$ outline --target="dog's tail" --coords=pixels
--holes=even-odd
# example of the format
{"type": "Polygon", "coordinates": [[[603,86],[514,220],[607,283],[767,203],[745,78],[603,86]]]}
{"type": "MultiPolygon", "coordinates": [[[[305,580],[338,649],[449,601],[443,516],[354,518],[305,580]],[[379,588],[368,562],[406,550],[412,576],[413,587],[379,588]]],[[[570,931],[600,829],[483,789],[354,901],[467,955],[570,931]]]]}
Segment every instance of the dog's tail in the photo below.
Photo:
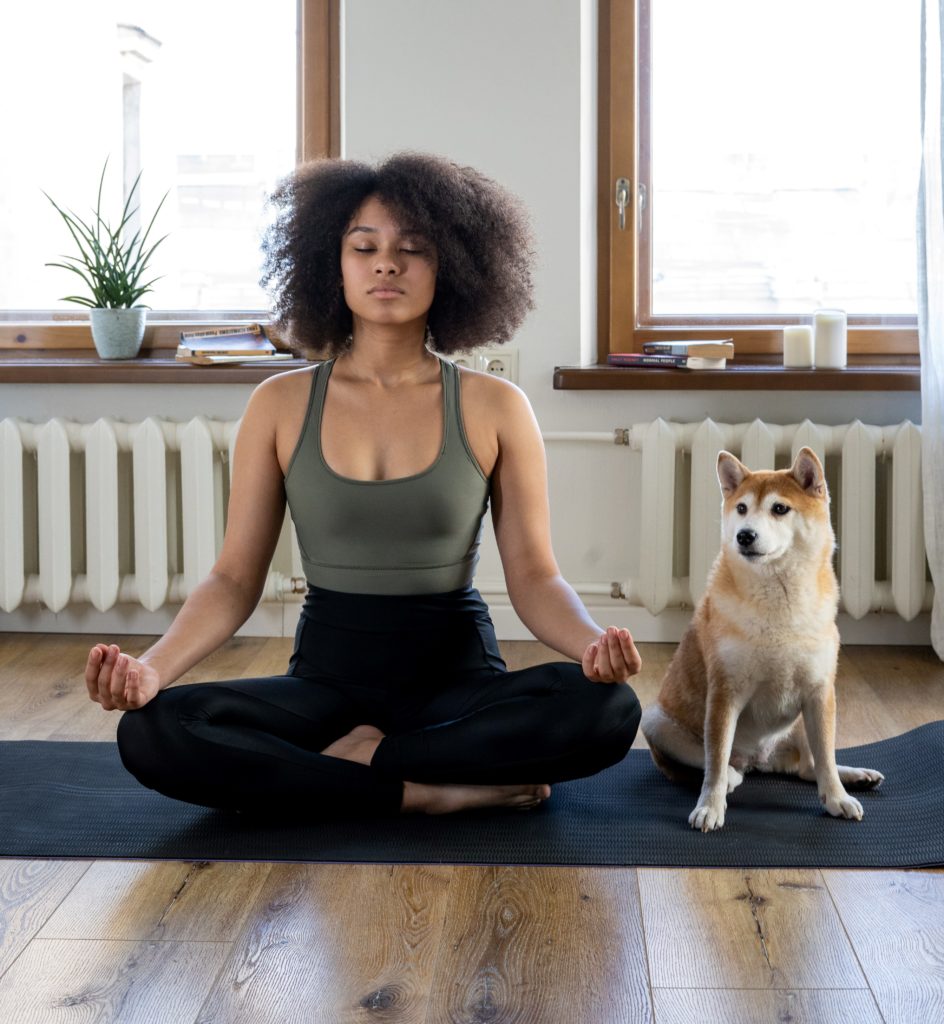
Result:
{"type": "Polygon", "coordinates": [[[650,743],[650,753],[655,764],[669,780],[688,788],[700,791],[704,776],[703,769],[690,766],[669,757],[666,753],[650,743]]]}

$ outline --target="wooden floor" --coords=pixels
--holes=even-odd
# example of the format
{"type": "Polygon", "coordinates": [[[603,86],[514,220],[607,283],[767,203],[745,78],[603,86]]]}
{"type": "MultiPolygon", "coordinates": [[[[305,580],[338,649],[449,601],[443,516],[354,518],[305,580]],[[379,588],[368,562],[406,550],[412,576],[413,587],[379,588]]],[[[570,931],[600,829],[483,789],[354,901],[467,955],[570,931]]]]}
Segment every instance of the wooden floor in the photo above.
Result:
{"type": "MultiPolygon", "coordinates": [[[[944,872],[830,870],[697,870],[228,864],[0,860],[0,1022],[7,1024],[112,1024],[350,1024],[369,1021],[438,1024],[654,1024],[783,1022],[939,1024],[944,1018],[944,872]]],[[[0,634],[0,739],[110,740],[118,718],[86,700],[81,668],[93,638],[72,635],[0,634]]],[[[841,654],[839,746],[887,738],[944,715],[944,668],[929,649],[848,647],[841,654]]],[[[291,640],[244,638],[231,640],[184,681],[276,674],[285,671],[291,640]]],[[[636,687],[644,704],[651,699],[672,649],[671,645],[641,645],[645,666],[636,687]]],[[[547,660],[552,654],[536,643],[502,644],[510,668],[547,660]]],[[[134,655],[153,642],[146,637],[109,637],[134,655]]]]}

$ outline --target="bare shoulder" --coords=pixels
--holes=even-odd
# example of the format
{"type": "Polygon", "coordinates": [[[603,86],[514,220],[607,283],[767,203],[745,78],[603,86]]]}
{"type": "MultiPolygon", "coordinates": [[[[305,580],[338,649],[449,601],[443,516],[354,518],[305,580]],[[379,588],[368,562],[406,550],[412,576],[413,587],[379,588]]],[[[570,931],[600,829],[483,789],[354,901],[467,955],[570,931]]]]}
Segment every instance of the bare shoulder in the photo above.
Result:
{"type": "Polygon", "coordinates": [[[275,402],[288,400],[300,393],[307,393],[316,366],[311,366],[279,373],[269,377],[258,384],[253,392],[253,396],[259,395],[261,399],[267,402],[275,402]]]}
{"type": "Polygon", "coordinates": [[[250,395],[244,415],[252,417],[258,423],[270,424],[273,428],[304,415],[309,395],[314,367],[307,367],[277,374],[267,378],[258,384],[250,395]]]}
{"type": "Polygon", "coordinates": [[[251,422],[253,431],[273,444],[283,474],[287,471],[291,456],[301,432],[307,410],[315,367],[306,367],[274,375],[261,382],[252,392],[243,417],[245,422],[251,422]]]}
{"type": "Polygon", "coordinates": [[[533,414],[529,400],[521,388],[506,379],[460,366],[459,370],[463,405],[466,418],[483,419],[495,424],[500,434],[503,428],[510,427],[524,419],[533,419],[533,414]]]}

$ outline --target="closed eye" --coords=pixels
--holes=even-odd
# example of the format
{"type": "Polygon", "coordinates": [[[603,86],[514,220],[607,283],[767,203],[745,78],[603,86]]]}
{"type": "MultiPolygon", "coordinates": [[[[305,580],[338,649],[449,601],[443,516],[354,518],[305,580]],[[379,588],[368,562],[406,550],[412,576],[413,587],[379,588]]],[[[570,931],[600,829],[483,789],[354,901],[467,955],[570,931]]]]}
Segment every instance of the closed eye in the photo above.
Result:
{"type": "Polygon", "coordinates": [[[780,502],[775,502],[772,506],[771,510],[775,516],[784,516],[790,511],[790,507],[780,502]]]}

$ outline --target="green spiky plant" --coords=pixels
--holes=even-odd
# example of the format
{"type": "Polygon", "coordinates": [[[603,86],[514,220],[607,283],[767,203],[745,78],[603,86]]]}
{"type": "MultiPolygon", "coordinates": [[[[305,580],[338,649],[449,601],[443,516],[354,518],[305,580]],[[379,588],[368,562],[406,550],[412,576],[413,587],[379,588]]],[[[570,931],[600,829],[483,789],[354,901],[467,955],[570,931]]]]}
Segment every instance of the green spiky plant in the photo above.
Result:
{"type": "Polygon", "coordinates": [[[67,263],[51,262],[44,265],[67,269],[81,277],[91,291],[91,297],[76,295],[62,297],[61,301],[73,302],[89,308],[133,308],[144,294],[153,290],[152,286],[160,277],[141,283],[154,252],[167,235],[147,247],[148,238],[158,213],[169,193],[162,198],[143,236],[139,229],[127,244],[124,238],[125,229],[139,209],[131,205],[141,177],[139,173],[128,195],[119,224],[114,230],[101,216],[101,202],[103,185],[108,163],[106,158],[100,181],[92,228],[72,210],[64,210],[44,191],[46,197],[61,216],[78,247],[80,256],[60,256],[67,263]]]}

